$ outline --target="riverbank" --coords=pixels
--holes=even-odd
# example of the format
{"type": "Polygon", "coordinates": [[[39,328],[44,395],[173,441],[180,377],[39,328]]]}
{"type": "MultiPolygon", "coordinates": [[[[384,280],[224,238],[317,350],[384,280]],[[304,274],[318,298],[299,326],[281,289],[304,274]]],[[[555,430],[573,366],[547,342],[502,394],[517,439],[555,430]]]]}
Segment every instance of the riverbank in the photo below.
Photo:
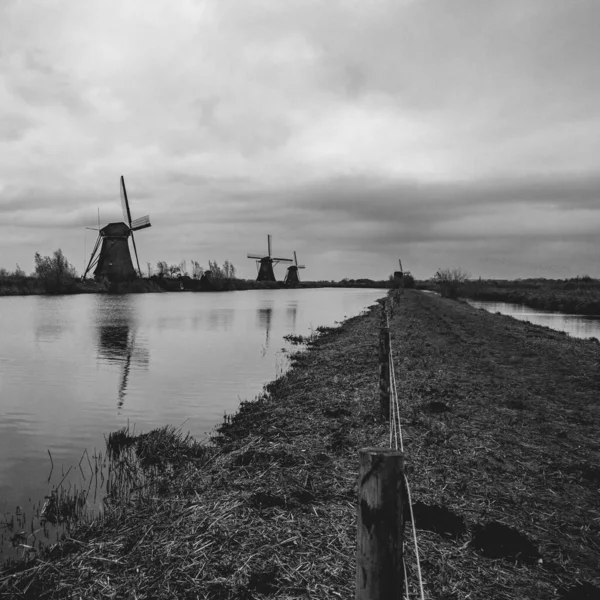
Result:
{"type": "Polygon", "coordinates": [[[460,297],[476,300],[480,300],[521,304],[536,309],[582,315],[600,315],[600,281],[590,279],[581,281],[577,280],[555,281],[551,280],[533,281],[482,282],[472,281],[459,285],[458,292],[460,297]]]}
{"type": "MultiPolygon", "coordinates": [[[[216,292],[239,291],[273,289],[290,289],[283,281],[272,282],[237,279],[213,279],[207,281],[203,279],[192,279],[188,277],[178,278],[161,278],[154,276],[149,279],[145,278],[123,283],[113,284],[110,288],[93,280],[87,280],[83,281],[76,279],[48,290],[42,281],[34,277],[10,278],[0,279],[0,296],[36,295],[59,294],[63,295],[97,293],[114,293],[118,294],[159,292],[163,291],[176,292],[216,292]]],[[[307,289],[328,287],[333,288],[365,288],[388,289],[395,286],[389,281],[353,280],[339,282],[331,281],[314,281],[302,282],[293,287],[307,289]]]]}
{"type": "MultiPolygon", "coordinates": [[[[378,417],[378,313],[372,311],[318,337],[307,352],[297,356],[291,371],[268,386],[259,401],[246,403],[220,429],[213,448],[201,449],[190,440],[179,443],[161,433],[144,438],[142,458],[155,466],[152,485],[115,504],[105,519],[79,528],[41,560],[35,560],[17,577],[0,576],[0,593],[5,597],[56,598],[82,597],[195,598],[244,598],[277,597],[351,598],[354,594],[357,450],[363,446],[388,445],[389,429],[378,417]]],[[[596,440],[600,424],[600,345],[431,295],[406,291],[391,324],[396,371],[402,408],[406,455],[416,515],[425,590],[429,598],[566,598],[581,582],[600,586],[600,515],[597,489],[600,484],[600,443],[596,440]],[[499,524],[510,526],[530,540],[517,549],[504,547],[506,557],[491,558],[486,540],[505,531],[499,524]]],[[[409,562],[409,578],[415,591],[414,563],[409,562]]]]}
{"type": "Polygon", "coordinates": [[[153,282],[147,279],[139,279],[129,282],[118,283],[109,288],[105,284],[90,280],[73,279],[50,286],[45,282],[35,277],[26,276],[21,278],[8,278],[0,279],[0,296],[60,295],[94,294],[101,293],[159,293],[163,290],[153,282]]]}

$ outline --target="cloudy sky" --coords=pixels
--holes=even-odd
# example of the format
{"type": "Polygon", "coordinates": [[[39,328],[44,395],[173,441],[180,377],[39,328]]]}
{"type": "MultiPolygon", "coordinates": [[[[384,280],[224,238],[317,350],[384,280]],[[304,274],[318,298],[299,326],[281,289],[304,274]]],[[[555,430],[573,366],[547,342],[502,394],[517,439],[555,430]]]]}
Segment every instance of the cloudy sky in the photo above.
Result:
{"type": "Polygon", "coordinates": [[[32,269],[35,250],[47,255],[60,246],[80,272],[93,241],[98,206],[103,224],[121,219],[118,178],[124,174],[134,218],[150,213],[153,226],[136,236],[141,262],[230,259],[242,276],[253,277],[256,267],[245,255],[266,250],[266,233],[272,233],[275,254],[287,256],[296,250],[309,279],[384,278],[396,268],[398,257],[417,277],[429,277],[439,267],[463,267],[474,275],[501,277],[600,275],[600,70],[597,63],[600,55],[600,2],[593,0],[74,0],[0,0],[0,267],[32,269]]]}

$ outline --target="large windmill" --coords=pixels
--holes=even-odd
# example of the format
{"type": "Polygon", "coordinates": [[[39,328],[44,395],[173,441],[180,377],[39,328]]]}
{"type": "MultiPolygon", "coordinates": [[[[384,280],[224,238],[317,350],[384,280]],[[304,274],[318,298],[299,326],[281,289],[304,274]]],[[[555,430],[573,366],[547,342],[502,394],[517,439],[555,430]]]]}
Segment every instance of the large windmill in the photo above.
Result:
{"type": "Polygon", "coordinates": [[[257,281],[270,281],[274,282],[276,281],[273,269],[273,266],[280,262],[287,262],[289,263],[294,262],[290,259],[284,258],[276,258],[271,256],[271,236],[269,233],[268,238],[268,254],[266,255],[248,254],[247,257],[257,261],[258,272],[257,281]]]}
{"type": "Polygon", "coordinates": [[[152,226],[148,215],[132,220],[125,184],[123,176],[120,178],[120,189],[124,221],[119,223],[110,223],[99,230],[99,234],[83,277],[84,280],[89,271],[95,267],[94,278],[99,281],[106,280],[110,282],[127,281],[134,279],[138,276],[142,276],[133,232],[152,226]],[[137,275],[133,265],[128,243],[128,239],[131,235],[137,264],[137,275]]]}
{"type": "Polygon", "coordinates": [[[298,265],[296,251],[294,251],[294,264],[288,267],[284,283],[289,286],[293,286],[299,284],[300,282],[298,273],[298,269],[303,269],[306,267],[303,265],[298,265]]]}

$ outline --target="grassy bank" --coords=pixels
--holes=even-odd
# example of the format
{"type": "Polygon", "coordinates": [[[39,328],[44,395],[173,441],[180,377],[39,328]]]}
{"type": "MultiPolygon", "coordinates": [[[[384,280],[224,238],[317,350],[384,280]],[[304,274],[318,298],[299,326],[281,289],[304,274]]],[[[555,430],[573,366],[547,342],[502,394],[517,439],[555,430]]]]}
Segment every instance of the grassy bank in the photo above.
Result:
{"type": "MultiPolygon", "coordinates": [[[[212,448],[201,449],[194,442],[161,430],[138,441],[121,436],[119,445],[137,453],[136,469],[149,464],[151,480],[121,497],[117,492],[104,519],[78,528],[45,557],[32,561],[20,575],[0,575],[0,592],[4,597],[77,598],[352,598],[354,594],[357,450],[362,446],[387,445],[390,431],[378,418],[377,313],[371,312],[317,338],[308,352],[298,356],[290,373],[269,385],[259,401],[246,403],[221,428],[212,448]]],[[[404,437],[427,598],[456,599],[582,598],[585,586],[600,586],[600,511],[597,504],[600,481],[600,371],[600,345],[430,295],[407,291],[391,323],[397,380],[402,406],[404,437]],[[528,540],[512,547],[507,527],[528,540]]],[[[416,592],[414,563],[407,543],[408,568],[412,591],[416,592]]]]}
{"type": "Polygon", "coordinates": [[[520,304],[538,309],[585,315],[600,315],[600,281],[589,278],[585,279],[578,278],[569,280],[532,280],[510,281],[471,281],[459,286],[458,294],[463,298],[520,304]]]}
{"type": "MultiPolygon", "coordinates": [[[[211,281],[210,285],[202,285],[201,280],[188,278],[160,278],[156,276],[149,278],[137,279],[129,283],[114,284],[109,291],[105,285],[91,280],[83,281],[76,279],[60,285],[55,285],[50,289],[38,278],[31,276],[0,277],[0,296],[19,295],[66,294],[99,293],[137,293],[167,291],[193,291],[197,292],[212,291],[217,292],[274,289],[288,289],[284,282],[272,282],[238,279],[216,279],[211,281]]],[[[295,287],[302,288],[340,287],[349,288],[391,288],[390,281],[351,280],[341,282],[329,281],[303,282],[295,287]]]]}
{"type": "MultiPolygon", "coordinates": [[[[153,276],[151,280],[166,291],[212,291],[216,292],[227,291],[239,291],[273,289],[289,289],[283,281],[258,281],[254,279],[225,278],[195,279],[186,276],[174,278],[153,276]]],[[[301,288],[321,288],[325,287],[364,288],[378,288],[385,289],[393,287],[393,283],[387,279],[378,281],[363,279],[358,280],[330,281],[303,281],[294,287],[301,288]]]]}
{"type": "Polygon", "coordinates": [[[161,288],[147,279],[137,279],[133,281],[115,284],[109,289],[103,284],[90,279],[82,281],[78,278],[50,286],[45,282],[34,276],[26,276],[18,277],[10,276],[8,277],[0,277],[0,296],[39,295],[65,295],[99,293],[137,293],[160,292],[161,288]]]}

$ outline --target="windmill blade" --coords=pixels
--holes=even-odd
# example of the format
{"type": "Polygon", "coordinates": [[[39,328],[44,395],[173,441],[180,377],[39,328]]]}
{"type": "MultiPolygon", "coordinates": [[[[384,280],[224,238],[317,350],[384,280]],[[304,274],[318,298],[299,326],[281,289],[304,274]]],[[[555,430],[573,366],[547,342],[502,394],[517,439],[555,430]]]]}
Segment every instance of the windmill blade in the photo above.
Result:
{"type": "Polygon", "coordinates": [[[399,260],[400,271],[404,271],[403,270],[401,259],[399,259],[399,260]]]}
{"type": "Polygon", "coordinates": [[[262,255],[253,254],[249,254],[248,253],[247,258],[253,259],[260,260],[263,258],[266,258],[262,255]]]}
{"type": "Polygon", "coordinates": [[[298,270],[299,269],[303,269],[306,268],[305,265],[297,265],[298,270]]]}
{"type": "Polygon", "coordinates": [[[296,266],[298,266],[297,255],[296,256],[296,251],[294,251],[294,261],[296,266]]]}
{"type": "Polygon", "coordinates": [[[132,222],[130,210],[123,176],[121,176],[120,181],[120,190],[122,206],[123,214],[125,222],[131,227],[132,226],[132,222]]]}
{"type": "Polygon", "coordinates": [[[99,253],[97,257],[96,255],[101,241],[101,237],[102,236],[98,235],[87,266],[82,277],[82,280],[85,280],[87,273],[97,264],[99,257],[99,253]]]}
{"type": "Polygon", "coordinates": [[[145,215],[147,216],[140,217],[132,221],[130,227],[132,231],[137,231],[151,226],[150,219],[149,215],[145,215]]]}
{"type": "Polygon", "coordinates": [[[132,240],[138,268],[138,274],[141,279],[142,277],[137,250],[133,233],[133,231],[131,231],[131,236],[132,240]]]}
{"type": "Polygon", "coordinates": [[[292,263],[293,261],[292,259],[282,258],[277,258],[273,257],[272,259],[273,261],[286,262],[292,263]]]}
{"type": "Polygon", "coordinates": [[[272,235],[268,234],[268,256],[271,257],[271,236],[272,235]]]}

